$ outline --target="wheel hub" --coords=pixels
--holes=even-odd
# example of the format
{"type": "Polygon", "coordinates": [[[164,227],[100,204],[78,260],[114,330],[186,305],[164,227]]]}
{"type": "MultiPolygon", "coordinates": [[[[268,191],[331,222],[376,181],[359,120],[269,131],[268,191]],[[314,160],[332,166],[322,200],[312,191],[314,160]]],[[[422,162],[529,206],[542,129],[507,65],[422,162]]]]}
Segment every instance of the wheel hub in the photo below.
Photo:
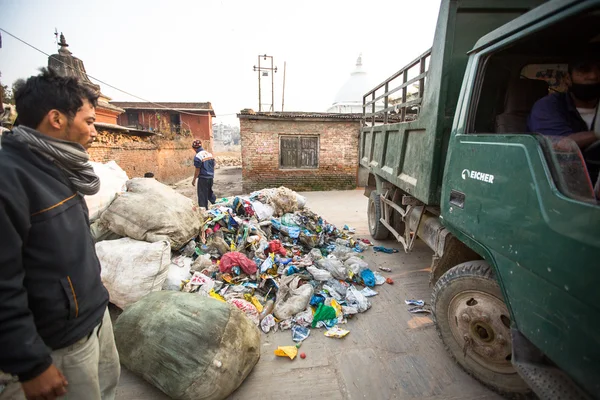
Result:
{"type": "Polygon", "coordinates": [[[375,221],[376,217],[375,207],[375,203],[373,201],[369,201],[368,214],[368,219],[369,227],[372,233],[375,229],[375,228],[377,221],[375,221]]]}
{"type": "Polygon", "coordinates": [[[512,344],[510,340],[510,322],[508,310],[503,301],[492,295],[479,291],[466,291],[458,294],[451,300],[448,311],[451,330],[457,342],[464,346],[465,353],[485,368],[501,373],[515,373],[514,368],[511,363],[512,351],[512,344]]]}

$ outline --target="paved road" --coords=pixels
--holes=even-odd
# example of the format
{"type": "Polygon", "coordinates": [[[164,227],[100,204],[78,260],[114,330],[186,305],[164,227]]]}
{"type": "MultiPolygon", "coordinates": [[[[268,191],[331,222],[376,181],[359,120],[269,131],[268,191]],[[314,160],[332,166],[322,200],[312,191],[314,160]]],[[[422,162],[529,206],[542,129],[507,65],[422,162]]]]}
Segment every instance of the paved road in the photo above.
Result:
{"type": "MultiPolygon", "coordinates": [[[[372,309],[351,319],[345,327],[352,332],[344,339],[325,338],[322,330],[313,330],[302,347],[308,358],[291,360],[273,356],[273,351],[277,346],[293,344],[290,331],[272,333],[262,336],[262,353],[260,361],[240,388],[230,396],[229,400],[254,399],[405,399],[501,399],[465,373],[451,361],[444,349],[431,320],[428,316],[415,316],[407,312],[403,299],[410,298],[425,299],[428,303],[432,292],[428,285],[428,279],[431,251],[419,240],[411,254],[404,254],[400,244],[386,240],[383,245],[400,249],[400,253],[389,255],[369,251],[364,253],[365,259],[373,269],[382,266],[391,268],[392,272],[383,274],[392,277],[396,284],[377,287],[379,295],[372,298],[372,309]]],[[[360,190],[304,193],[308,200],[308,207],[339,227],[347,224],[357,229],[356,237],[369,237],[366,216],[367,200],[360,190]]],[[[127,371],[123,371],[117,399],[137,400],[166,399],[164,395],[127,371]]]]}

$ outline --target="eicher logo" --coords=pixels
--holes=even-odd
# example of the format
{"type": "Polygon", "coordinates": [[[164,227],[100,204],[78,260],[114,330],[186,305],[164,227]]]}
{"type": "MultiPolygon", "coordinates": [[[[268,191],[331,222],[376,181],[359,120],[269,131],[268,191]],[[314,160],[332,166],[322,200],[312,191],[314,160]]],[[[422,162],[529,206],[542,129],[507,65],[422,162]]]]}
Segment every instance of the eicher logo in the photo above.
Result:
{"type": "Polygon", "coordinates": [[[493,184],[494,179],[494,175],[476,171],[472,171],[465,168],[462,172],[462,179],[466,180],[468,178],[477,180],[493,184]]]}

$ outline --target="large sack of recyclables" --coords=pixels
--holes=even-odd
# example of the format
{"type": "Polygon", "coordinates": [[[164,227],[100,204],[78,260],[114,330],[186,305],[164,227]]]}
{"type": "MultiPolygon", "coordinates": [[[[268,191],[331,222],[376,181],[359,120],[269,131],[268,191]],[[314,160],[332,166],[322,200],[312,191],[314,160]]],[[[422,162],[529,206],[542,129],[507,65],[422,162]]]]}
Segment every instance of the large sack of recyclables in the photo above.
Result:
{"type": "Polygon", "coordinates": [[[143,178],[135,178],[127,181],[127,191],[118,196],[101,216],[101,223],[116,234],[138,240],[150,242],[169,240],[172,249],[180,249],[198,234],[201,222],[199,208],[195,206],[192,200],[178,193],[171,188],[153,179],[143,178]]]}
{"type": "Polygon", "coordinates": [[[114,333],[121,362],[130,370],[139,375],[172,398],[184,400],[223,400],[240,386],[260,358],[260,334],[256,326],[238,309],[224,302],[194,294],[168,291],[150,293],[127,309],[116,321],[114,333]]]}

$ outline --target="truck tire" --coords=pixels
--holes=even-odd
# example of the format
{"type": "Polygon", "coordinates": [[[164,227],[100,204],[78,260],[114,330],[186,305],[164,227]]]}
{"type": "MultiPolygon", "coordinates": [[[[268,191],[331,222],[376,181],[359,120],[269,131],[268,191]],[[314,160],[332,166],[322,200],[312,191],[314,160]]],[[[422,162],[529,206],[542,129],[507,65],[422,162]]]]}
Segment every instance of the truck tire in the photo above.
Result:
{"type": "Polygon", "coordinates": [[[447,349],[456,362],[468,373],[487,386],[498,392],[505,394],[527,393],[531,391],[511,363],[512,347],[510,332],[510,315],[492,269],[483,259],[460,264],[447,271],[437,282],[433,290],[432,305],[433,317],[439,334],[447,349]]]}
{"type": "Polygon", "coordinates": [[[389,234],[388,229],[380,222],[381,216],[381,208],[380,195],[376,191],[372,191],[369,198],[368,205],[367,216],[368,214],[368,222],[370,234],[374,240],[382,240],[387,238],[389,234]]]}

